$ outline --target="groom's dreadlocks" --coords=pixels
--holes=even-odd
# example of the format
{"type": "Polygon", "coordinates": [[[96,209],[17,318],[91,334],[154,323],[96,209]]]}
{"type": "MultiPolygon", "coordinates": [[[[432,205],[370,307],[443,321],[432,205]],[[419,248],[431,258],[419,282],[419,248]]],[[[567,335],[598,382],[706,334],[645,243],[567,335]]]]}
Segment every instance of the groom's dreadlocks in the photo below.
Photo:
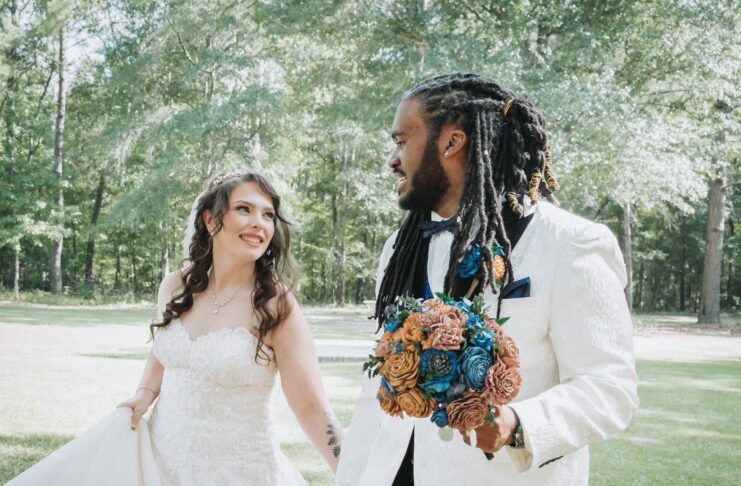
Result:
{"type": "MultiPolygon", "coordinates": [[[[511,281],[512,273],[509,258],[511,247],[504,225],[501,209],[505,198],[515,215],[523,216],[523,208],[518,200],[526,195],[535,203],[539,195],[557,204],[554,194],[558,187],[552,168],[544,118],[529,101],[521,99],[488,78],[472,73],[454,73],[435,77],[422,82],[406,93],[402,99],[418,99],[429,125],[431,141],[437,139],[443,126],[453,122],[468,134],[468,155],[464,191],[459,210],[458,231],[452,244],[449,268],[445,280],[445,293],[450,292],[460,265],[473,244],[478,244],[481,250],[484,278],[481,289],[490,284],[494,289],[494,279],[492,273],[493,247],[500,246],[504,249],[507,272],[506,281],[511,281]],[[469,237],[475,226],[477,219],[480,224],[475,237],[469,242],[469,237]]],[[[402,225],[394,245],[394,251],[381,284],[375,311],[380,325],[385,321],[383,310],[408,289],[403,288],[413,267],[414,249],[418,247],[421,236],[418,226],[425,216],[422,212],[411,210],[402,225]]]]}

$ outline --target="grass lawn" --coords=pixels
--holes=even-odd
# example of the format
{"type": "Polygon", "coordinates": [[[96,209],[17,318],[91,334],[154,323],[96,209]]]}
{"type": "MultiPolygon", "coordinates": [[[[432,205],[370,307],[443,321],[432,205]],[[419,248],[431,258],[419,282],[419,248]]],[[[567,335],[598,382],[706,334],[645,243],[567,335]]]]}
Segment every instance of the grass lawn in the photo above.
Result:
{"type": "Polygon", "coordinates": [[[692,333],[741,334],[741,314],[737,313],[723,313],[721,316],[721,324],[715,325],[697,325],[697,314],[693,313],[635,313],[633,316],[634,325],[637,331],[651,331],[655,330],[692,333]]]}
{"type": "Polygon", "coordinates": [[[638,361],[640,408],[630,427],[610,440],[592,447],[591,452],[590,483],[597,485],[664,485],[683,484],[722,485],[741,484],[741,361],[716,361],[696,363],[644,361],[638,361]]]}
{"type": "MultiPolygon", "coordinates": [[[[672,363],[641,361],[639,365],[641,408],[629,429],[606,442],[593,446],[590,473],[590,485],[653,485],[684,484],[723,485],[738,484],[741,477],[741,412],[739,406],[741,395],[741,362],[672,363]]],[[[4,482],[69,440],[70,436],[44,435],[0,436],[0,482],[4,482]]],[[[332,485],[331,477],[319,456],[305,440],[282,442],[283,450],[311,485],[332,485]]],[[[351,384],[357,381],[357,363],[322,363],[324,377],[335,377],[351,384]]],[[[342,423],[347,426],[352,412],[353,399],[330,390],[332,403],[342,423]]]]}
{"type": "MultiPolygon", "coordinates": [[[[41,307],[22,305],[6,304],[0,306],[0,324],[56,325],[67,326],[86,326],[106,324],[118,324],[147,327],[152,321],[154,316],[154,308],[103,308],[66,306],[62,307],[41,307]]],[[[357,306],[343,313],[338,308],[305,308],[304,312],[314,337],[322,339],[358,339],[362,340],[375,339],[376,323],[366,317],[372,312],[369,308],[357,306]]]]}
{"type": "Polygon", "coordinates": [[[57,308],[53,307],[38,307],[11,305],[2,305],[0,309],[0,324],[54,325],[67,326],[91,326],[105,324],[111,324],[145,326],[152,322],[154,314],[154,309],[99,309],[87,307],[76,308],[72,307],[57,308]]]}
{"type": "MultiPolygon", "coordinates": [[[[145,326],[151,320],[152,310],[43,308],[2,305],[0,311],[0,480],[2,484],[100,419],[111,406],[127,396],[138,380],[146,353],[142,330],[127,326],[145,326]],[[128,327],[112,327],[108,324],[124,324],[128,327]]],[[[592,447],[591,485],[652,484],[741,484],[741,350],[736,358],[693,361],[681,356],[673,361],[659,361],[646,355],[638,361],[641,407],[628,430],[603,443],[592,447]]],[[[283,400],[277,399],[274,411],[278,419],[277,430],[283,449],[311,485],[331,485],[332,479],[321,459],[306,440],[283,400]]],[[[322,362],[321,368],[331,401],[341,422],[348,425],[359,386],[361,364],[357,362],[322,362]]],[[[348,312],[307,309],[306,313],[315,336],[327,339],[366,339],[373,323],[364,319],[364,308],[348,312]]],[[[686,322],[687,316],[648,316],[647,328],[667,322],[686,322]]],[[[717,336],[718,343],[738,338],[717,336]]]]}

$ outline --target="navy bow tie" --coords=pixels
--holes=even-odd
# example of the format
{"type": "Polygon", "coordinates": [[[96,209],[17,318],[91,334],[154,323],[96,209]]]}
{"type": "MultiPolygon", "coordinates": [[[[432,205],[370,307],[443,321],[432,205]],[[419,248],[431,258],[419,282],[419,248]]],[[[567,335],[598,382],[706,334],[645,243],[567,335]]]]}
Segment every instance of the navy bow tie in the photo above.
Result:
{"type": "Polygon", "coordinates": [[[449,231],[454,234],[457,232],[457,217],[453,217],[449,219],[438,221],[424,221],[419,224],[419,228],[423,233],[423,239],[429,239],[434,235],[442,231],[449,231]]]}

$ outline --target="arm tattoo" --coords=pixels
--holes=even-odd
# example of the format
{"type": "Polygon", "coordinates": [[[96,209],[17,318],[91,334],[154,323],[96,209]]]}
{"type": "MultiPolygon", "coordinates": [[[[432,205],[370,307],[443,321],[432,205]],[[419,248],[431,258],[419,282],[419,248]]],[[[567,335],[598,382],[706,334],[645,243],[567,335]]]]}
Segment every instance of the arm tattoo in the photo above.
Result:
{"type": "Polygon", "coordinates": [[[342,426],[334,415],[326,412],[324,414],[329,421],[326,432],[329,437],[327,444],[331,449],[333,455],[336,459],[340,455],[343,437],[342,436],[342,426]]]}

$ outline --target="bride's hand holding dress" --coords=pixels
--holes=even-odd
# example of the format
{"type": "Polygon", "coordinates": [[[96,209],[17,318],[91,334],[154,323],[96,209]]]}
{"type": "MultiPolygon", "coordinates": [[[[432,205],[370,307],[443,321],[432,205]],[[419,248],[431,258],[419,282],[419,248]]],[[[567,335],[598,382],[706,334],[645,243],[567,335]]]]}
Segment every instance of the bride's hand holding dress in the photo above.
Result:
{"type": "Polygon", "coordinates": [[[154,401],[154,394],[146,389],[139,389],[133,397],[118,405],[117,408],[128,408],[132,410],[132,420],[131,429],[135,431],[141,417],[147,412],[154,401]]]}
{"type": "MultiPolygon", "coordinates": [[[[158,396],[158,388],[154,388],[148,385],[140,385],[133,397],[117,405],[117,408],[128,408],[132,410],[131,430],[136,430],[138,424],[141,419],[148,411],[158,396]]],[[[152,383],[154,380],[161,384],[164,368],[151,351],[150,351],[143,375],[142,381],[152,383]]]]}
{"type": "MultiPolygon", "coordinates": [[[[154,403],[159,394],[165,368],[150,349],[144,370],[138,387],[133,397],[117,405],[117,408],[128,408],[132,410],[131,429],[135,431],[139,422],[154,403]]],[[[179,282],[174,272],[165,278],[158,289],[156,320],[161,323],[166,305],[179,287],[179,282]]]]}

